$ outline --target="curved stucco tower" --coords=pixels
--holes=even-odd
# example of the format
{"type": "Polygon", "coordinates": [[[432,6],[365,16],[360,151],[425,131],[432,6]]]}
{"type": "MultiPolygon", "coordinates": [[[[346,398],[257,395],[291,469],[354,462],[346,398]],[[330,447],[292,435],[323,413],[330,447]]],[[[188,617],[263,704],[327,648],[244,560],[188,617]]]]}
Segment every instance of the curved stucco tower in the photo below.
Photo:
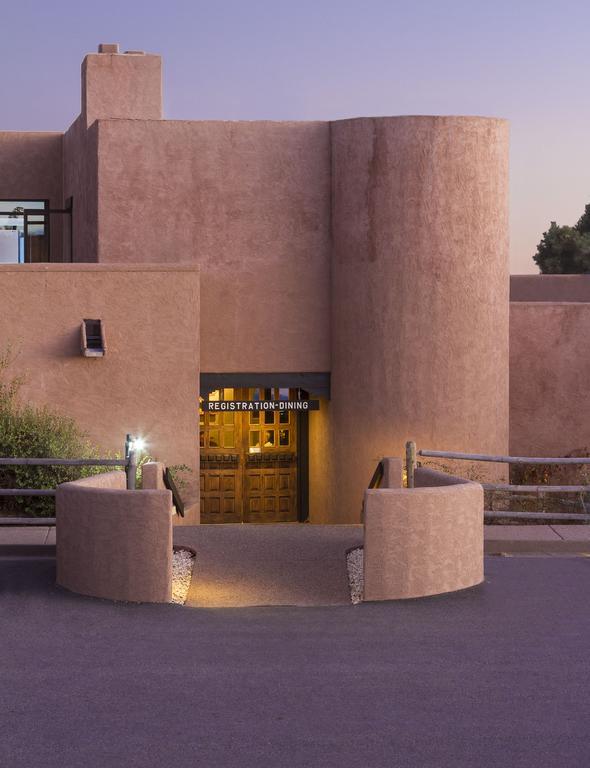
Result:
{"type": "Polygon", "coordinates": [[[405,440],[414,438],[422,448],[501,454],[508,451],[508,125],[504,120],[472,117],[397,117],[347,120],[332,123],[333,233],[332,289],[332,347],[333,511],[337,521],[358,523],[363,493],[379,458],[386,455],[403,455],[405,440]]]}

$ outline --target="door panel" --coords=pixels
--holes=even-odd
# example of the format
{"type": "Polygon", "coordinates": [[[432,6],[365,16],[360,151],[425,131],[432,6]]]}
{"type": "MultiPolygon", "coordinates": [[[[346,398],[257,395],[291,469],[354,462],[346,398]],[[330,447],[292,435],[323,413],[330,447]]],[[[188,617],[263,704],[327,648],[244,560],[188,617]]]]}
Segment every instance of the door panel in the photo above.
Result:
{"type": "MultiPolygon", "coordinates": [[[[297,419],[295,413],[287,411],[240,412],[200,412],[201,476],[201,522],[206,523],[235,522],[270,523],[297,521],[297,419]]],[[[221,389],[210,394],[210,400],[276,400],[293,398],[296,394],[285,389],[244,389],[221,389]]]]}
{"type": "Polygon", "coordinates": [[[230,470],[212,468],[210,461],[207,469],[202,469],[200,481],[201,485],[201,522],[220,523],[230,523],[241,522],[242,517],[241,510],[241,495],[240,491],[241,479],[241,474],[238,467],[230,470]]]}

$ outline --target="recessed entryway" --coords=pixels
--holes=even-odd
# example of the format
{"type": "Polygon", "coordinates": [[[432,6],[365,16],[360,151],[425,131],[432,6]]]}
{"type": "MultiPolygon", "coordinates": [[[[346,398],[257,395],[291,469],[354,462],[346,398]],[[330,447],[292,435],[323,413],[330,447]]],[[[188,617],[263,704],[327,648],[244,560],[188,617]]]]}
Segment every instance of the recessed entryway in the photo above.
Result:
{"type": "Polygon", "coordinates": [[[307,413],[284,409],[264,409],[267,403],[287,403],[307,396],[300,389],[281,387],[221,387],[210,392],[201,400],[200,415],[200,482],[202,523],[262,523],[297,522],[302,519],[302,483],[306,482],[307,428],[307,413]],[[248,402],[260,405],[260,409],[239,411],[220,410],[214,411],[207,410],[206,400],[212,402],[248,402]]]}

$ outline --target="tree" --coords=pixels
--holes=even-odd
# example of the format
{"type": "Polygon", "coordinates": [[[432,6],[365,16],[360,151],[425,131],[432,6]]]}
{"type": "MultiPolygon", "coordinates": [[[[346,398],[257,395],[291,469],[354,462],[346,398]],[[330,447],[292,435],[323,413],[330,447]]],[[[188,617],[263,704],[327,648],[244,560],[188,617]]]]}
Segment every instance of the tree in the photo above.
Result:
{"type": "Polygon", "coordinates": [[[543,233],[543,238],[537,247],[537,251],[533,258],[542,274],[590,274],[590,204],[586,204],[584,213],[574,227],[568,226],[561,226],[552,221],[548,230],[543,233]]]}

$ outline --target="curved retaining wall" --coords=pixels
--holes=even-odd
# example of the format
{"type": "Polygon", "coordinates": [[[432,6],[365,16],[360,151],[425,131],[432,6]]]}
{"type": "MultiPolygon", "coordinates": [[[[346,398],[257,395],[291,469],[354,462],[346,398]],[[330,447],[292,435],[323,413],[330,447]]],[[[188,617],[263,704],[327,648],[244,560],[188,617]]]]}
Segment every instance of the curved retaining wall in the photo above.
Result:
{"type": "Polygon", "coordinates": [[[483,581],[483,491],[481,485],[432,470],[417,468],[415,472],[416,488],[383,488],[365,491],[364,536],[364,601],[373,601],[422,597],[454,591],[474,586],[483,581]]]}
{"type": "Polygon", "coordinates": [[[171,495],[168,490],[127,491],[125,473],[117,471],[102,474],[58,486],[56,498],[57,583],[68,590],[90,596],[132,602],[169,602],[171,598],[172,560],[172,540],[171,495]]]}
{"type": "Polygon", "coordinates": [[[358,522],[364,490],[377,461],[383,456],[403,453],[405,440],[414,438],[419,445],[435,449],[502,453],[508,449],[508,125],[504,120],[464,117],[395,117],[346,120],[332,123],[333,227],[332,296],[332,401],[334,514],[340,522],[358,522]]]}

